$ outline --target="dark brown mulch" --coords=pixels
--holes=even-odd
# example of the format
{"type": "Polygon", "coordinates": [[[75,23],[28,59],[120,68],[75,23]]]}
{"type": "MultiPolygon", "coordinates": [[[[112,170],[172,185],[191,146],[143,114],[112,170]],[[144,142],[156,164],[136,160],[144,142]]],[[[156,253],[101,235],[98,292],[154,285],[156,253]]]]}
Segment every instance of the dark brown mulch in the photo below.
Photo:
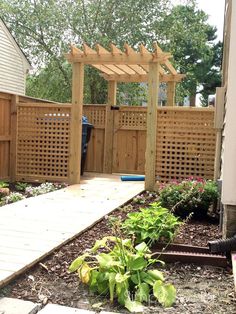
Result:
{"type": "MultiPolygon", "coordinates": [[[[107,217],[101,221],[78,237],[55,252],[18,279],[1,290],[0,295],[28,300],[45,304],[48,302],[75,307],[89,309],[93,309],[92,305],[102,303],[101,308],[112,311],[118,311],[125,313],[126,311],[118,306],[112,306],[102,298],[90,295],[86,287],[82,285],[78,285],[77,275],[68,273],[68,267],[73,260],[87,248],[92,246],[95,240],[107,235],[111,235],[111,227],[109,223],[109,219],[107,217]]],[[[236,313],[236,305],[233,293],[233,280],[232,276],[228,271],[218,268],[178,264],[169,264],[163,271],[166,277],[169,281],[174,283],[177,289],[177,298],[176,305],[172,308],[164,311],[157,303],[151,300],[145,312],[152,313],[236,313]]],[[[220,237],[217,224],[210,221],[191,221],[181,227],[181,229],[174,242],[202,246],[206,246],[209,240],[216,239],[220,237]]],[[[155,200],[155,195],[145,193],[143,198],[146,199],[145,204],[138,204],[141,200],[137,199],[130,204],[112,213],[112,216],[124,218],[128,211],[147,205],[155,200]]]]}

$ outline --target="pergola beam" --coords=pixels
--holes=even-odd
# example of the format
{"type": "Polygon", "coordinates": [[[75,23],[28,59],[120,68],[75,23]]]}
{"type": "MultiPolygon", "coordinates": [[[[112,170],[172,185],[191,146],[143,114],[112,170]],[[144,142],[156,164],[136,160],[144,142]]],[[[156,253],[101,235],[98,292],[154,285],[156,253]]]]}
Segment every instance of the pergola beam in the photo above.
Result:
{"type": "MultiPolygon", "coordinates": [[[[133,75],[129,75],[125,74],[121,75],[112,74],[106,75],[108,74],[102,74],[102,76],[105,80],[109,81],[126,82],[148,82],[148,74],[142,75],[137,75],[139,74],[133,75]]],[[[182,74],[171,75],[173,74],[165,74],[161,75],[159,72],[159,78],[160,82],[181,82],[181,80],[186,76],[182,74]]]]}
{"type": "Polygon", "coordinates": [[[83,51],[71,45],[71,53],[67,54],[66,55],[67,60],[72,63],[76,63],[78,62],[91,65],[101,71],[105,79],[109,81],[126,82],[148,82],[149,63],[158,62],[159,66],[160,82],[167,82],[171,81],[176,82],[180,82],[184,76],[179,76],[173,66],[168,59],[171,57],[170,53],[164,53],[157,43],[153,43],[154,51],[150,52],[142,43],[139,47],[139,51],[136,51],[126,43],[124,46],[124,52],[117,48],[114,44],[110,44],[110,51],[98,44],[95,46],[96,50],[83,43],[83,51]]]}
{"type": "Polygon", "coordinates": [[[73,63],[80,62],[78,63],[91,64],[112,64],[121,65],[119,64],[128,65],[147,65],[151,62],[158,62],[162,64],[165,64],[166,60],[171,57],[171,53],[160,53],[160,54],[156,56],[151,54],[147,55],[135,54],[137,55],[116,55],[108,54],[110,55],[104,54],[100,55],[96,54],[87,54],[89,55],[83,54],[84,55],[78,54],[66,54],[65,56],[68,61],[68,62],[73,63]]]}

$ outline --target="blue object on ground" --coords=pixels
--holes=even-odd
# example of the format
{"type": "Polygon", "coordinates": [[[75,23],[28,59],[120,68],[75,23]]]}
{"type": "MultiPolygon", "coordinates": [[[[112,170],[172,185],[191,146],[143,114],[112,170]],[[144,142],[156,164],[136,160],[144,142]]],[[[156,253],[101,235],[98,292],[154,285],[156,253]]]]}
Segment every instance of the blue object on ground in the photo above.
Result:
{"type": "Polygon", "coordinates": [[[121,181],[143,181],[145,180],[145,176],[143,175],[128,175],[126,176],[121,176],[121,181]]]}

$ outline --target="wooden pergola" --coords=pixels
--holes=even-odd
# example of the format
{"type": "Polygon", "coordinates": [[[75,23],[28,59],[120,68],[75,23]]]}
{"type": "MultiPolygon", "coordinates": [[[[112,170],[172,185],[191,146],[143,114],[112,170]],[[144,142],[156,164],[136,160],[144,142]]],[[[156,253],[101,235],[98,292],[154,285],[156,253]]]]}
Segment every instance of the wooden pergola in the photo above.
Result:
{"type": "MultiPolygon", "coordinates": [[[[97,43],[95,50],[83,43],[83,50],[71,46],[71,52],[65,55],[68,62],[72,63],[72,99],[71,122],[70,163],[70,183],[80,183],[80,177],[81,143],[84,78],[84,64],[90,65],[99,70],[104,79],[108,80],[108,105],[112,106],[116,105],[116,94],[117,82],[148,82],[147,130],[146,153],[145,182],[145,189],[153,189],[156,181],[155,174],[155,150],[152,148],[156,146],[156,125],[157,121],[156,108],[158,104],[158,91],[160,82],[167,82],[167,105],[174,106],[175,92],[176,83],[181,81],[186,76],[178,73],[169,60],[171,54],[163,51],[156,43],[153,43],[154,51],[149,51],[141,44],[138,52],[133,49],[126,43],[123,52],[113,44],[110,45],[111,51],[109,51],[97,43]]],[[[112,136],[105,140],[105,146],[109,149],[112,136]]]]}

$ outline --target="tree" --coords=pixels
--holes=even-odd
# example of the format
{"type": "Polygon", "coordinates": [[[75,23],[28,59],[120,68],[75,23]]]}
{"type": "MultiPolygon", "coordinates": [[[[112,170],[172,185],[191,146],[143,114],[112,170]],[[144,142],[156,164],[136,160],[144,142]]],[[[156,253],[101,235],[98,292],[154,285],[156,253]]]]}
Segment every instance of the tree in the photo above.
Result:
{"type": "MultiPolygon", "coordinates": [[[[206,94],[209,87],[202,77],[215,77],[212,65],[214,61],[214,56],[213,40],[215,36],[215,30],[207,24],[207,17],[205,13],[196,9],[195,0],[185,0],[186,5],[171,7],[171,0],[128,0],[124,1],[110,0],[31,0],[1,0],[0,5],[0,11],[4,19],[19,43],[31,61],[36,70],[33,76],[29,77],[27,84],[27,93],[33,96],[60,101],[71,101],[71,66],[65,62],[63,54],[69,50],[69,43],[75,43],[79,45],[84,42],[91,46],[98,42],[106,48],[111,41],[121,48],[126,42],[135,47],[142,42],[151,50],[153,41],[159,41],[164,49],[173,53],[177,68],[182,72],[187,74],[187,78],[180,89],[182,94],[189,93],[194,99],[197,87],[201,84],[206,94]],[[211,70],[214,75],[210,76],[211,70]]],[[[100,76],[98,71],[90,67],[86,67],[85,86],[85,103],[106,103],[107,84],[100,76]]],[[[145,90],[138,84],[119,84],[119,90],[118,101],[123,102],[140,102],[145,90]]]]}
{"type": "Polygon", "coordinates": [[[187,77],[180,88],[180,93],[182,97],[186,94],[190,96],[190,105],[194,106],[197,90],[202,84],[203,88],[199,92],[203,94],[205,100],[208,95],[208,93],[213,91],[213,88],[217,86],[220,82],[220,71],[221,43],[215,44],[216,34],[216,28],[209,25],[207,21],[208,17],[203,11],[197,9],[194,0],[191,5],[181,5],[174,7],[164,20],[164,25],[162,41],[168,51],[172,51],[176,67],[181,73],[185,73],[187,77]]]}
{"type": "MultiPolygon", "coordinates": [[[[155,39],[155,34],[152,30],[157,28],[168,9],[169,0],[129,0],[125,1],[107,0],[66,0],[62,1],[58,0],[35,0],[31,1],[27,0],[2,0],[0,4],[0,10],[5,21],[21,46],[33,64],[38,69],[28,81],[27,90],[32,96],[43,97],[60,101],[70,101],[69,90],[71,90],[71,81],[70,66],[66,64],[63,54],[68,51],[70,42],[80,44],[84,42],[92,45],[98,42],[106,47],[112,41],[121,47],[126,41],[133,45],[143,41],[149,44],[155,39]]],[[[91,68],[86,68],[86,72],[88,79],[86,79],[85,94],[86,101],[95,103],[106,102],[106,83],[99,75],[98,71],[91,68]]]]}

